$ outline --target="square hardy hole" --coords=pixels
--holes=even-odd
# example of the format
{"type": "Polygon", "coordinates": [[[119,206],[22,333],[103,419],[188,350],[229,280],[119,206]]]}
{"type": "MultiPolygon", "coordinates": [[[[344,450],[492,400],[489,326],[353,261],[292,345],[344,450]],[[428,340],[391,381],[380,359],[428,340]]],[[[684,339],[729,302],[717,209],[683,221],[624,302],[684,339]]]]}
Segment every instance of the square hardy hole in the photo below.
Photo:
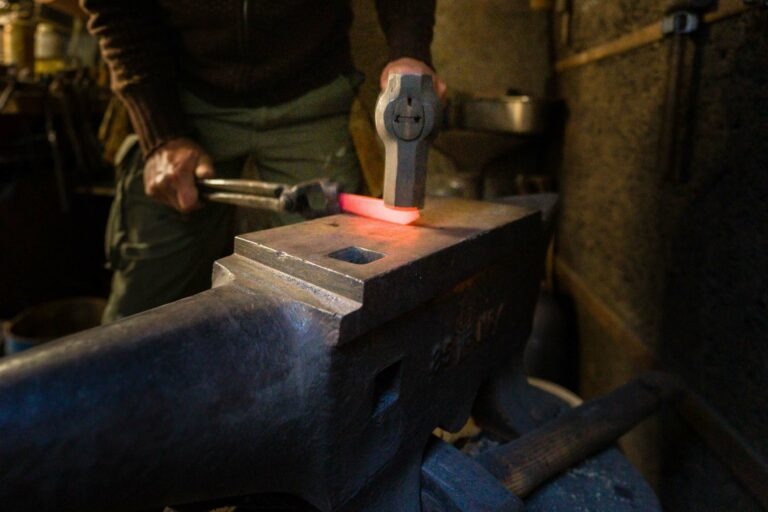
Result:
{"type": "Polygon", "coordinates": [[[331,258],[359,265],[364,265],[383,258],[385,254],[369,250],[360,247],[353,246],[338,250],[328,255],[331,258]]]}
{"type": "Polygon", "coordinates": [[[399,393],[402,361],[397,361],[376,374],[373,385],[373,399],[372,416],[377,417],[398,401],[399,393]]]}

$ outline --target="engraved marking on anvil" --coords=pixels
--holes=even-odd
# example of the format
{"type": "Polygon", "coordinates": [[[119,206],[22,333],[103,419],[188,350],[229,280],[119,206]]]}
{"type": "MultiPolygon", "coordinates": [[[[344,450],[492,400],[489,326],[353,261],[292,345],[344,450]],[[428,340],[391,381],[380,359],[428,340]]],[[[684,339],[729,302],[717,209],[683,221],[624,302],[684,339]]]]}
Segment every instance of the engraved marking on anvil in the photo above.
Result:
{"type": "Polygon", "coordinates": [[[457,318],[456,326],[453,335],[447,336],[438,344],[433,347],[430,369],[432,374],[457,365],[467,358],[472,352],[486,340],[494,337],[498,329],[499,323],[504,307],[503,303],[496,307],[484,310],[479,314],[475,314],[473,308],[462,308],[457,318]]]}

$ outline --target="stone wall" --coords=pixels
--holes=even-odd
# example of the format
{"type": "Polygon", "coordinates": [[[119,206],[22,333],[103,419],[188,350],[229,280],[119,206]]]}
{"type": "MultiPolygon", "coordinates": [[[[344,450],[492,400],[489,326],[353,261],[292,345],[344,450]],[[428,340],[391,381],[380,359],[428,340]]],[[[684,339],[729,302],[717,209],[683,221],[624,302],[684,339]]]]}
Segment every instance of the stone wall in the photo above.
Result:
{"type": "MultiPolygon", "coordinates": [[[[737,481],[738,455],[718,453],[716,443],[735,442],[753,455],[752,461],[765,466],[768,461],[768,209],[768,66],[768,13],[754,10],[709,25],[686,46],[694,74],[685,89],[692,100],[691,145],[684,151],[689,173],[682,179],[665,172],[659,164],[659,134],[662,127],[670,39],[559,73],[559,89],[569,108],[559,173],[563,204],[558,240],[560,262],[600,308],[577,301],[581,353],[581,391],[587,396],[600,394],[648,368],[659,367],[677,372],[698,395],[716,428],[701,424],[685,413],[670,413],[623,440],[628,453],[657,487],[668,510],[760,510],[758,503],[737,481]],[[728,439],[704,441],[708,433],[727,434],[728,439]],[[607,325],[618,324],[625,335],[620,337],[607,325]]],[[[573,0],[570,44],[558,43],[558,59],[611,40],[663,17],[663,1],[613,1],[573,0]]]]}

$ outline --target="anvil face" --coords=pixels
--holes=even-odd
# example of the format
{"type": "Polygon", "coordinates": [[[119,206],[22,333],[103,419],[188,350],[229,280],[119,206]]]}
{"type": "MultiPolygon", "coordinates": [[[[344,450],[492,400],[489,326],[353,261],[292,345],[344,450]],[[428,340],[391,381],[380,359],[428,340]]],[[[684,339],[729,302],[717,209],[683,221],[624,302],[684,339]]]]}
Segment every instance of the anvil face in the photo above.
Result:
{"type": "Polygon", "coordinates": [[[434,427],[456,430],[467,420],[478,388],[503,367],[518,364],[532,315],[543,252],[539,214],[508,206],[451,199],[430,201],[419,222],[406,227],[344,214],[237,237],[235,254],[216,263],[213,290],[110,325],[66,338],[0,363],[0,458],[10,470],[0,482],[0,503],[19,503],[18,509],[125,510],[258,493],[295,493],[322,510],[419,510],[419,469],[424,448],[434,427]]]}
{"type": "MultiPolygon", "coordinates": [[[[519,242],[524,224],[537,227],[536,214],[510,206],[453,199],[431,199],[421,218],[414,224],[405,226],[352,215],[337,215],[299,224],[249,234],[236,238],[234,253],[357,303],[355,312],[347,312],[343,322],[346,329],[336,343],[343,343],[435,296],[476,273],[478,269],[503,260],[503,256],[518,248],[506,246],[519,242]]],[[[538,249],[533,243],[527,247],[533,255],[538,249]]]]}

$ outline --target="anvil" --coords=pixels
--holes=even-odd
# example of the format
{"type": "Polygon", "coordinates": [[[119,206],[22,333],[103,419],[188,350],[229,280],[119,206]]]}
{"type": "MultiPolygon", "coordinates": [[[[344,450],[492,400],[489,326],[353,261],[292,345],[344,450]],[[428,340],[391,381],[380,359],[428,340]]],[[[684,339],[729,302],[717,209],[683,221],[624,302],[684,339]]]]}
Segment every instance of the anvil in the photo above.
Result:
{"type": "Polygon", "coordinates": [[[236,237],[234,254],[215,263],[212,289],[186,299],[66,338],[0,361],[0,500],[3,510],[119,511],[262,493],[284,493],[298,496],[321,510],[420,511],[420,467],[430,435],[436,427],[455,432],[467,420],[480,386],[519,366],[538,289],[545,246],[540,213],[512,206],[451,199],[432,199],[416,224],[404,226],[343,214],[236,237]]]}

